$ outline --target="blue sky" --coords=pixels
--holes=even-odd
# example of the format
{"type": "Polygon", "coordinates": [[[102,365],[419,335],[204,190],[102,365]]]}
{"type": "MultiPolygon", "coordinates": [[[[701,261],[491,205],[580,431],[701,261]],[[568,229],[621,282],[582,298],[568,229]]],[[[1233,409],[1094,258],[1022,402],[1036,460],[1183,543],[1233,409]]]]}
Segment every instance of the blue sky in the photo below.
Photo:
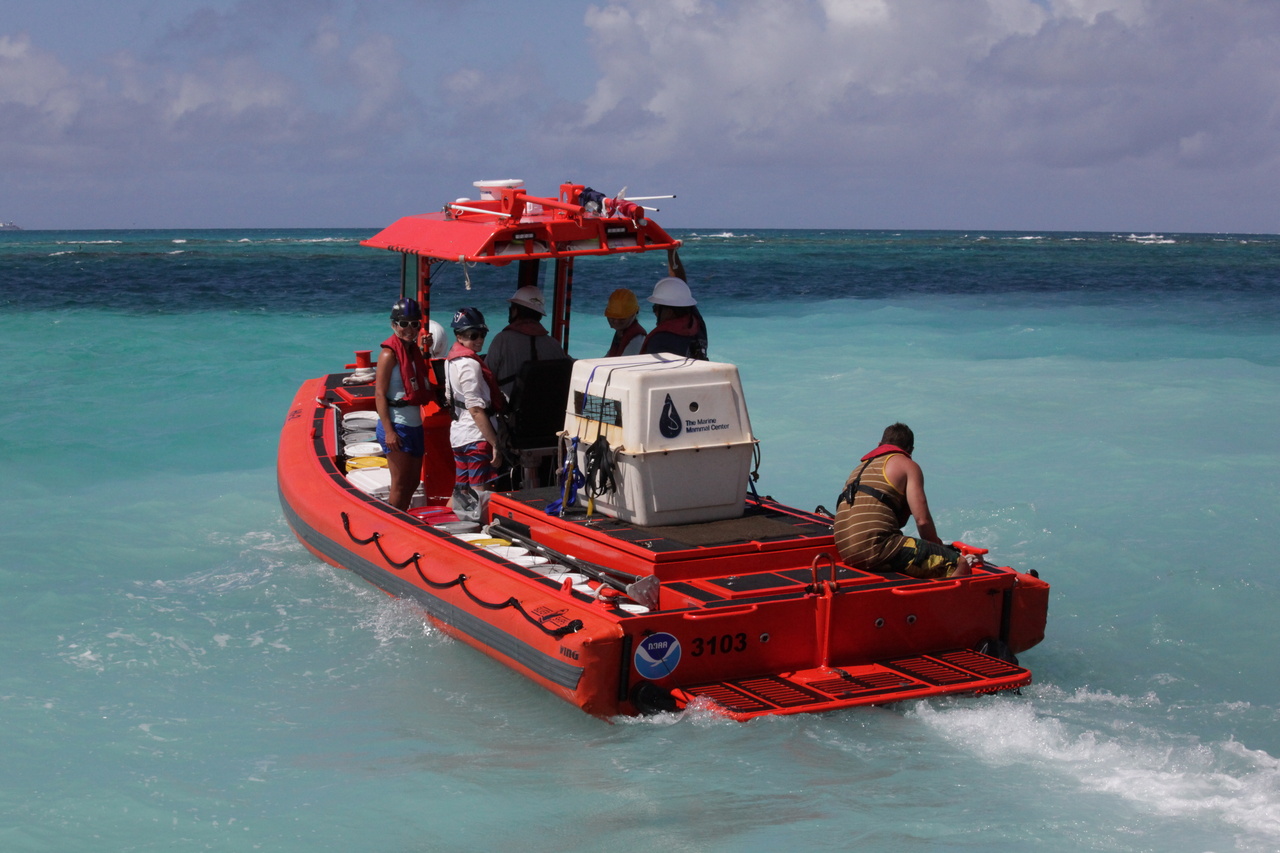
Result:
{"type": "Polygon", "coordinates": [[[30,228],[227,227],[375,227],[469,194],[474,179],[523,178],[531,192],[552,194],[563,180],[642,195],[677,193],[656,218],[669,227],[738,228],[798,227],[1280,232],[1280,4],[1269,0],[656,0],[521,2],[466,0],[114,0],[4,0],[0,23],[0,217],[30,228]]]}

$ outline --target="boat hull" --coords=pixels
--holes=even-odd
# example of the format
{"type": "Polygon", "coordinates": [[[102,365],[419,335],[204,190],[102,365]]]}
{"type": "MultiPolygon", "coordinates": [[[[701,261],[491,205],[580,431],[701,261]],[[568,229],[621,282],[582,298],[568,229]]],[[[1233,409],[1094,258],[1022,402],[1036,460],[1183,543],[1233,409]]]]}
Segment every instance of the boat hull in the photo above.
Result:
{"type": "Polygon", "coordinates": [[[1030,683],[1030,673],[1015,663],[975,651],[982,643],[998,639],[1004,649],[1019,653],[1042,639],[1049,585],[1027,575],[995,567],[965,580],[930,581],[870,574],[834,564],[829,520],[767,501],[756,501],[746,519],[696,529],[708,542],[690,544],[695,529],[639,528],[609,519],[547,515],[548,492],[497,494],[490,502],[490,520],[531,537],[548,549],[637,577],[655,576],[661,583],[659,606],[645,610],[609,590],[584,591],[459,537],[424,514],[402,513],[350,484],[342,467],[336,426],[341,412],[369,404],[335,392],[334,376],[304,382],[292,403],[282,429],[278,462],[279,497],[286,519],[301,543],[317,558],[358,575],[386,593],[413,601],[442,629],[587,712],[604,717],[701,706],[735,718],[817,711],[952,693],[1006,691],[1030,683]]]}

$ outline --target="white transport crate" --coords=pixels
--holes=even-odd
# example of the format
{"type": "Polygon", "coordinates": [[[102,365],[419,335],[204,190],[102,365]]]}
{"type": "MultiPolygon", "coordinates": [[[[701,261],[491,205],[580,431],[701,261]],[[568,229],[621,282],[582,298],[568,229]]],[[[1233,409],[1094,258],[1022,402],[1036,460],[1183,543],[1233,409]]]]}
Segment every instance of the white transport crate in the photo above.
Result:
{"type": "Polygon", "coordinates": [[[744,511],[748,477],[755,443],[736,365],[656,354],[577,361],[574,366],[565,424],[566,431],[579,439],[578,465],[582,466],[584,450],[603,434],[615,456],[617,491],[595,498],[596,511],[642,526],[681,524],[740,517],[744,511]]]}

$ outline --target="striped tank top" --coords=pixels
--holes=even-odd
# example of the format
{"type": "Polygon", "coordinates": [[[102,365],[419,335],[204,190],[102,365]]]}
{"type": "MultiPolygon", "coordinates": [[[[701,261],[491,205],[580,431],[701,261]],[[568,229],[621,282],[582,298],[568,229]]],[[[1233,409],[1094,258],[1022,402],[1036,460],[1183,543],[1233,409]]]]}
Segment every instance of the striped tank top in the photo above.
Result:
{"type": "Polygon", "coordinates": [[[902,528],[910,517],[906,499],[885,477],[884,468],[888,459],[897,454],[889,453],[872,459],[852,472],[846,482],[846,488],[855,481],[883,495],[887,502],[876,495],[860,490],[855,493],[851,504],[843,500],[839,503],[834,523],[835,544],[845,564],[860,568],[874,569],[888,561],[901,550],[904,539],[902,528]]]}

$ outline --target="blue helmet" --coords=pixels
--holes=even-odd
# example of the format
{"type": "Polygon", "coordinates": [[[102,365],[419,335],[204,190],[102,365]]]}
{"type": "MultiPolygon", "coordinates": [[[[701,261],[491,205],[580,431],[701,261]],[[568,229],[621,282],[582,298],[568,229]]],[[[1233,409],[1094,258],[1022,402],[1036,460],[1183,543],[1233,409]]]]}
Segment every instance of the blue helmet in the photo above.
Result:
{"type": "Polygon", "coordinates": [[[406,297],[401,297],[392,307],[390,317],[393,320],[422,320],[422,315],[420,305],[416,300],[406,297]]]}
{"type": "Polygon", "coordinates": [[[483,315],[480,310],[474,307],[464,307],[455,312],[451,325],[455,332],[470,330],[489,331],[483,315]]]}

